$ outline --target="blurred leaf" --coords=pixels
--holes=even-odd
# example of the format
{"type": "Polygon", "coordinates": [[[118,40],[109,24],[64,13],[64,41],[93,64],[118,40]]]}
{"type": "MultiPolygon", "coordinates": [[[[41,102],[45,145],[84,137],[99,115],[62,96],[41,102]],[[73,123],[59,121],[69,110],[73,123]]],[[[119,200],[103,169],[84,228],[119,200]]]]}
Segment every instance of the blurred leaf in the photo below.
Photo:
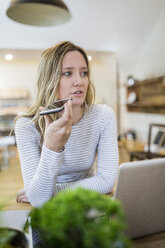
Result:
{"type": "Polygon", "coordinates": [[[125,219],[123,210],[120,202],[118,201],[96,192],[79,188],[75,191],[67,190],[60,193],[40,208],[33,209],[30,214],[32,227],[40,233],[42,238],[41,242],[45,242],[47,248],[51,247],[66,248],[108,248],[112,247],[117,248],[125,248],[130,247],[129,239],[124,234],[125,226],[125,219]]]}

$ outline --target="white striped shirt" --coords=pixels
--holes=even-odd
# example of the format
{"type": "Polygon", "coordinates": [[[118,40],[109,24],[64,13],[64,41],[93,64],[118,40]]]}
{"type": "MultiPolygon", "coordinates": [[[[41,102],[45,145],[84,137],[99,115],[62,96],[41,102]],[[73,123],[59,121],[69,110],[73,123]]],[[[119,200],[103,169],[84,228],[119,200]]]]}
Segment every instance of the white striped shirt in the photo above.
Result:
{"type": "Polygon", "coordinates": [[[21,166],[25,189],[27,197],[32,206],[37,207],[41,206],[50,199],[53,195],[66,188],[73,189],[80,187],[96,191],[105,194],[111,192],[114,186],[117,177],[118,169],[118,153],[117,136],[115,115],[112,109],[105,105],[95,105],[87,111],[86,111],[80,121],[73,125],[71,134],[65,146],[65,151],[58,153],[53,151],[44,146],[41,147],[40,142],[40,135],[33,122],[29,122],[28,118],[23,117],[17,120],[15,127],[15,131],[21,166]],[[91,171],[93,167],[96,155],[97,152],[97,171],[96,175],[91,175],[91,171]]]}

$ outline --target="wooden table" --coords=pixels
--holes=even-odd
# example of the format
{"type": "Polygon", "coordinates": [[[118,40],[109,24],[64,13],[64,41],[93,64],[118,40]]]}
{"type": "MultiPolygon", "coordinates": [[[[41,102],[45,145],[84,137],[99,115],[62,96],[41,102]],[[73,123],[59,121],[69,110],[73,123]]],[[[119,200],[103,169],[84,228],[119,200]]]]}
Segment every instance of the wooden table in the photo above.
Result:
{"type": "Polygon", "coordinates": [[[120,160],[120,164],[127,161],[131,161],[138,158],[142,160],[142,159],[151,158],[165,157],[165,149],[160,151],[159,153],[146,153],[144,150],[145,145],[147,145],[147,143],[144,143],[138,140],[127,139],[123,139],[119,141],[119,150],[120,160]]]}
{"type": "MultiPolygon", "coordinates": [[[[17,157],[11,159],[10,162],[9,167],[0,171],[0,203],[5,203],[5,206],[3,210],[7,211],[11,212],[10,213],[15,211],[15,213],[30,210],[32,209],[32,206],[28,203],[17,203],[15,199],[16,199],[16,195],[19,189],[20,190],[23,186],[23,182],[19,163],[18,156],[15,156],[17,157]]],[[[143,238],[137,239],[132,241],[133,247],[134,248],[165,248],[165,232],[161,233],[148,236],[143,238]]],[[[129,143],[130,149],[133,147],[131,143],[132,142],[129,143]]],[[[109,193],[109,197],[113,196],[109,193]]],[[[138,146],[137,142],[135,146],[138,146]]]]}
{"type": "Polygon", "coordinates": [[[136,239],[132,241],[133,247],[134,248],[165,248],[165,232],[160,233],[147,236],[142,238],[136,239]]]}
{"type": "Polygon", "coordinates": [[[4,168],[0,171],[0,204],[3,204],[3,210],[28,210],[32,209],[31,205],[28,203],[17,203],[16,200],[16,196],[18,191],[22,188],[23,188],[23,181],[20,166],[17,151],[16,152],[16,156],[10,159],[10,163],[9,163],[8,167],[4,168]]]}
{"type": "Polygon", "coordinates": [[[137,141],[135,141],[130,139],[123,139],[118,142],[119,148],[119,164],[123,164],[121,163],[130,161],[130,153],[136,151],[144,151],[144,148],[145,144],[140,141],[135,140],[137,141]]]}

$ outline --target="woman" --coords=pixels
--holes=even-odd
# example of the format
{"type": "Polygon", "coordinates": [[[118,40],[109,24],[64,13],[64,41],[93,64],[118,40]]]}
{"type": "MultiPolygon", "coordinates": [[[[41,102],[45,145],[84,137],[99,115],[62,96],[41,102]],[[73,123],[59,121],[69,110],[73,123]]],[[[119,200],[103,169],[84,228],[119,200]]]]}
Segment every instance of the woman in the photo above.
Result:
{"type": "Polygon", "coordinates": [[[74,189],[80,187],[97,191],[103,194],[111,192],[114,186],[116,180],[118,168],[118,153],[116,125],[114,112],[107,106],[94,104],[94,87],[90,80],[88,59],[86,54],[83,49],[67,41],[60,43],[53,47],[49,48],[43,52],[38,72],[38,87],[36,101],[29,111],[16,121],[15,130],[17,144],[19,152],[24,184],[24,188],[18,193],[17,202],[30,202],[32,206],[37,207],[41,206],[47,201],[60,191],[67,188],[74,189]],[[64,105],[64,110],[58,114],[45,115],[44,117],[39,115],[39,112],[56,100],[64,98],[73,98],[64,105]],[[95,176],[93,173],[93,165],[97,154],[97,172],[95,176]]]}

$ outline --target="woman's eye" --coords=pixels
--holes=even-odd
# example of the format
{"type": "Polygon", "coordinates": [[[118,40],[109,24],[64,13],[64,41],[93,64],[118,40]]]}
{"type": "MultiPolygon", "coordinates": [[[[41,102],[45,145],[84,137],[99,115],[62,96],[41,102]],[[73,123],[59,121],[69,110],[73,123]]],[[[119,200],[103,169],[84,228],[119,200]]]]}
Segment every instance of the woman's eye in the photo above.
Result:
{"type": "Polygon", "coordinates": [[[81,75],[84,77],[85,77],[89,74],[88,73],[87,71],[83,71],[82,73],[81,71],[81,75]]]}
{"type": "Polygon", "coordinates": [[[72,72],[70,71],[66,71],[68,72],[63,72],[63,75],[66,76],[71,76],[72,74],[72,72]]]}

